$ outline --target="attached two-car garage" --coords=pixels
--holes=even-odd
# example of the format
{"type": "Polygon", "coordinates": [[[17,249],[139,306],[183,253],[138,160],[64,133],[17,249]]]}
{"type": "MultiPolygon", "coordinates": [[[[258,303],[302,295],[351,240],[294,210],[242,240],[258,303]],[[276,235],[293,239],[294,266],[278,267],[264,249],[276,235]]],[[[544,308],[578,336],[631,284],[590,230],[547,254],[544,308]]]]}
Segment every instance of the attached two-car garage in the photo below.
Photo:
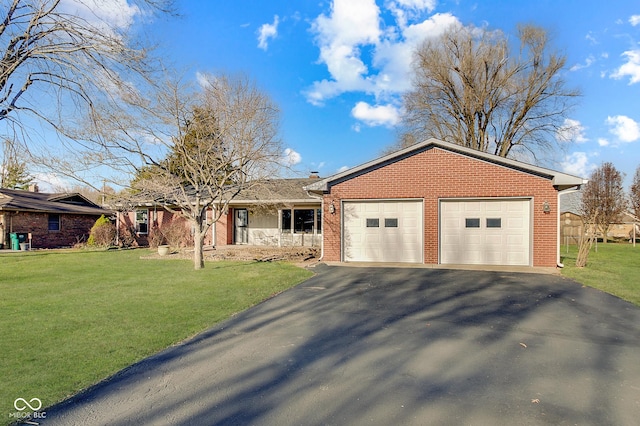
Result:
{"type": "Polygon", "coordinates": [[[585,181],[581,178],[434,139],[430,139],[316,182],[305,188],[323,198],[323,236],[322,259],[328,261],[357,262],[402,262],[428,264],[474,264],[555,267],[560,260],[558,233],[560,192],[577,188],[585,181]]]}
{"type": "MultiPolygon", "coordinates": [[[[470,200],[440,200],[440,264],[451,264],[530,265],[530,199],[470,200]]],[[[422,200],[364,200],[343,202],[343,260],[347,262],[394,262],[423,263],[424,209],[422,200]]]]}

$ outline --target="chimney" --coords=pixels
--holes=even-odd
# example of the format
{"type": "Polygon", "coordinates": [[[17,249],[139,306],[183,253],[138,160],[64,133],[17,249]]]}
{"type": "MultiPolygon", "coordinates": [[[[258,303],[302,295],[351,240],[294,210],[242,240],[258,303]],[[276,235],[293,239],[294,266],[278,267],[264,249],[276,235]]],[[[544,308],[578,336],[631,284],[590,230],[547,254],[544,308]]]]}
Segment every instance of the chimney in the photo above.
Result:
{"type": "Polygon", "coordinates": [[[38,193],[39,191],[38,185],[35,183],[33,183],[29,185],[28,190],[30,192],[38,193]]]}
{"type": "Polygon", "coordinates": [[[318,171],[311,171],[309,177],[309,178],[314,179],[318,179],[320,178],[319,173],[318,171]]]}

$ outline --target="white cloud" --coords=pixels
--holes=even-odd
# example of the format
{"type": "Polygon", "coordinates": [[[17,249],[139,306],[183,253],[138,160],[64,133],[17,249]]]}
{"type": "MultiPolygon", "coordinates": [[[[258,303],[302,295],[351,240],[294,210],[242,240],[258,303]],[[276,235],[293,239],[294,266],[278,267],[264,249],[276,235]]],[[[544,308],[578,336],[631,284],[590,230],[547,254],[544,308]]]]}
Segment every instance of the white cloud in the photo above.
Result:
{"type": "Polygon", "coordinates": [[[570,71],[575,71],[586,68],[590,67],[595,61],[595,58],[591,55],[587,57],[584,63],[575,65],[570,68],[570,71]]]}
{"type": "Polygon", "coordinates": [[[436,5],[436,0],[388,0],[385,5],[393,14],[399,26],[402,27],[406,26],[407,21],[413,18],[421,12],[425,10],[429,12],[433,11],[436,5]]]}
{"type": "Polygon", "coordinates": [[[629,19],[629,23],[633,26],[639,25],[640,23],[640,15],[632,15],[629,19]]]}
{"type": "Polygon", "coordinates": [[[73,187],[73,183],[69,180],[55,173],[35,173],[34,178],[39,187],[39,191],[44,192],[64,192],[69,191],[73,187]]]}
{"type": "Polygon", "coordinates": [[[589,32],[585,37],[585,39],[589,41],[593,44],[598,44],[598,42],[596,38],[595,37],[592,32],[589,32]]]}
{"type": "Polygon", "coordinates": [[[347,166],[344,166],[340,167],[337,171],[337,173],[339,173],[347,170],[351,167],[347,166]]]}
{"type": "Polygon", "coordinates": [[[279,22],[279,16],[275,14],[273,24],[264,23],[257,31],[258,35],[258,47],[266,51],[268,47],[268,43],[269,39],[274,39],[277,35],[278,28],[279,22]]]}
{"type": "Polygon", "coordinates": [[[320,51],[319,62],[326,65],[330,78],[315,82],[305,93],[308,101],[315,105],[322,105],[326,100],[346,92],[362,92],[375,95],[378,100],[396,96],[410,88],[409,72],[414,48],[427,37],[437,36],[452,24],[460,24],[452,14],[436,14],[424,20],[410,24],[407,20],[417,18],[423,10],[431,11],[435,4],[433,0],[390,0],[385,3],[383,12],[374,0],[333,0],[330,16],[321,13],[311,25],[320,51]],[[395,26],[382,21],[381,15],[390,11],[395,19],[395,26]],[[364,58],[371,54],[371,62],[367,63],[364,58]]]}
{"type": "Polygon", "coordinates": [[[610,143],[607,139],[603,138],[598,138],[598,142],[599,146],[604,147],[609,146],[610,144],[610,143]]]}
{"type": "Polygon", "coordinates": [[[203,73],[198,71],[197,73],[196,71],[196,79],[199,86],[204,89],[208,88],[212,86],[212,83],[216,80],[209,74],[203,73]]]}
{"type": "Polygon", "coordinates": [[[284,157],[283,161],[286,166],[292,166],[298,164],[302,161],[302,159],[301,155],[297,152],[290,148],[286,148],[284,152],[284,157]]]}
{"type": "Polygon", "coordinates": [[[622,56],[624,56],[627,58],[627,62],[618,68],[611,76],[612,78],[619,79],[629,76],[630,78],[629,84],[640,83],[640,50],[631,50],[629,51],[623,52],[622,56]]]}
{"type": "Polygon", "coordinates": [[[622,142],[633,142],[640,139],[640,127],[639,123],[628,117],[623,115],[612,116],[607,117],[606,122],[611,127],[609,131],[614,135],[622,142]]]}
{"type": "Polygon", "coordinates": [[[586,177],[584,176],[588,176],[595,167],[595,165],[589,163],[588,155],[584,152],[575,152],[565,157],[564,161],[561,162],[561,167],[564,172],[572,175],[586,177]]]}
{"type": "Polygon", "coordinates": [[[400,114],[397,108],[392,105],[380,105],[372,106],[365,102],[358,102],[352,110],[351,112],[353,117],[363,122],[369,126],[386,126],[390,127],[396,125],[400,120],[400,114]]]}
{"type": "Polygon", "coordinates": [[[80,17],[88,22],[92,25],[104,31],[112,29],[127,29],[133,24],[136,17],[142,15],[142,10],[134,4],[131,6],[127,0],[62,0],[60,7],[61,11],[80,17]]]}
{"type": "Polygon", "coordinates": [[[399,93],[409,90],[411,86],[411,80],[410,75],[413,53],[417,46],[427,38],[440,36],[449,27],[461,24],[452,14],[436,14],[421,22],[407,26],[397,37],[389,36],[382,40],[376,47],[372,65],[379,69],[379,73],[373,77],[377,93],[399,93]]]}
{"type": "Polygon", "coordinates": [[[558,141],[563,142],[573,142],[582,143],[588,140],[584,135],[585,128],[582,125],[578,120],[569,119],[565,119],[563,124],[558,130],[556,137],[558,141]]]}

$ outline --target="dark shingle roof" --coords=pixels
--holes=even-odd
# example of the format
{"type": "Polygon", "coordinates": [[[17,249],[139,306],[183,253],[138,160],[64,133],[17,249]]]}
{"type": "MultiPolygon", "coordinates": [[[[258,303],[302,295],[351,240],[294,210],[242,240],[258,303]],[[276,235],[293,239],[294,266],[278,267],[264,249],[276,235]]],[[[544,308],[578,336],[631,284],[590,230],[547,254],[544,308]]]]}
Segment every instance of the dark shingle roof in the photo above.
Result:
{"type": "Polygon", "coordinates": [[[244,202],[248,202],[279,203],[296,201],[300,202],[305,201],[314,201],[319,202],[318,198],[311,197],[304,187],[318,181],[318,178],[291,178],[289,179],[272,179],[259,182],[247,189],[241,191],[234,199],[232,203],[236,204],[244,202]]]}
{"type": "Polygon", "coordinates": [[[65,214],[85,214],[92,215],[111,214],[112,212],[101,208],[78,193],[46,193],[15,190],[0,188],[0,211],[16,211],[65,214]]]}

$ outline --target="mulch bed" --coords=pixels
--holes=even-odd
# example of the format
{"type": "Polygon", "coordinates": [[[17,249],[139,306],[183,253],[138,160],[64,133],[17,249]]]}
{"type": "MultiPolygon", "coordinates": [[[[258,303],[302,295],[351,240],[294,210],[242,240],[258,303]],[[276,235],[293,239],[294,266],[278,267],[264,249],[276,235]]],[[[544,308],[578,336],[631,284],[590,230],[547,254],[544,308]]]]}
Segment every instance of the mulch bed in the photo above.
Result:
{"type": "MultiPolygon", "coordinates": [[[[258,246],[224,246],[220,247],[206,247],[203,249],[205,261],[219,261],[223,260],[268,262],[275,261],[285,261],[294,263],[307,265],[311,263],[317,262],[320,256],[320,249],[317,247],[280,247],[258,246]]],[[[162,256],[156,253],[140,257],[144,259],[193,259],[193,249],[189,248],[176,251],[168,255],[162,256]]]]}

